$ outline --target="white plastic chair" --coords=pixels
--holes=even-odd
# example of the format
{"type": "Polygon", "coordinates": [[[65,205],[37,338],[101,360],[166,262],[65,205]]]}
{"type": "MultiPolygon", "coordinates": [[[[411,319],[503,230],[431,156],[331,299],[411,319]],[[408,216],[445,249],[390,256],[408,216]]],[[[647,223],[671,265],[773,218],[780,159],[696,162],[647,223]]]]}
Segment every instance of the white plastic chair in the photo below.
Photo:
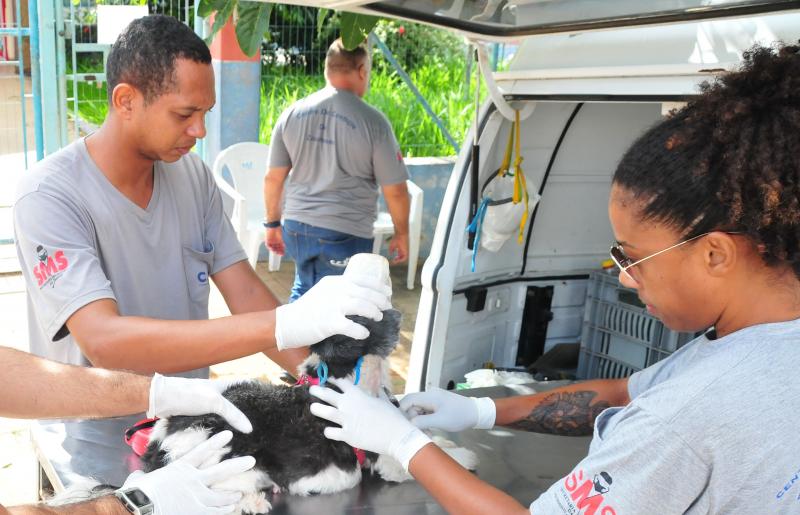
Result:
{"type": "Polygon", "coordinates": [[[232,145],[219,153],[213,164],[212,172],[218,186],[223,193],[223,203],[225,212],[230,218],[240,241],[247,254],[249,263],[255,268],[260,247],[264,240],[265,232],[262,223],[264,216],[263,181],[267,168],[269,149],[267,145],[254,142],[244,142],[232,145]],[[224,176],[222,171],[227,168],[232,184],[224,176]]]}
{"type": "MultiPolygon", "coordinates": [[[[422,222],[424,193],[422,189],[410,180],[407,180],[407,186],[410,198],[409,223],[409,236],[408,265],[406,285],[409,290],[414,288],[416,272],[418,264],[422,222]]],[[[386,212],[379,212],[373,227],[374,242],[373,247],[373,253],[379,254],[386,239],[394,234],[394,227],[390,214],[386,212]]]]}

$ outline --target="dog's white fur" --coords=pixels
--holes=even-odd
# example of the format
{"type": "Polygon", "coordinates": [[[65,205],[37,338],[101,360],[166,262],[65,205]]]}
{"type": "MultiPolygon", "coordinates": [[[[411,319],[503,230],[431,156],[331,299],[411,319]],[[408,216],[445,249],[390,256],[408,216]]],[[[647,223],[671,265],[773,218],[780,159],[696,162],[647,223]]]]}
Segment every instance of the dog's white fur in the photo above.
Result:
{"type": "MultiPolygon", "coordinates": [[[[277,492],[278,488],[265,472],[253,470],[232,477],[216,485],[226,490],[247,492],[237,505],[234,513],[268,513],[272,507],[261,490],[271,487],[277,492]]],[[[314,476],[306,477],[289,485],[287,489],[290,494],[305,496],[314,493],[336,493],[356,486],[361,480],[362,475],[360,466],[350,471],[331,465],[314,476]]],[[[162,419],[157,422],[150,437],[150,442],[163,442],[159,445],[167,452],[171,461],[184,455],[209,437],[207,430],[190,429],[165,437],[167,420],[162,419]]],[[[364,356],[360,374],[359,387],[372,396],[382,395],[383,386],[390,384],[388,360],[372,355],[364,356]]],[[[386,481],[403,482],[413,478],[395,458],[381,454],[374,463],[370,464],[371,469],[386,481]]],[[[474,470],[477,464],[477,456],[471,450],[459,447],[449,440],[434,436],[433,441],[446,453],[467,469],[474,470]]],[[[203,464],[204,467],[218,463],[231,448],[226,447],[203,464]]],[[[312,353],[299,368],[304,371],[307,367],[315,368],[320,359],[312,353]]]]}
{"type": "Polygon", "coordinates": [[[361,470],[359,465],[350,471],[347,471],[333,465],[330,465],[324,470],[315,475],[303,478],[288,485],[288,490],[290,494],[306,496],[312,493],[334,493],[355,487],[361,480],[361,470]]]}

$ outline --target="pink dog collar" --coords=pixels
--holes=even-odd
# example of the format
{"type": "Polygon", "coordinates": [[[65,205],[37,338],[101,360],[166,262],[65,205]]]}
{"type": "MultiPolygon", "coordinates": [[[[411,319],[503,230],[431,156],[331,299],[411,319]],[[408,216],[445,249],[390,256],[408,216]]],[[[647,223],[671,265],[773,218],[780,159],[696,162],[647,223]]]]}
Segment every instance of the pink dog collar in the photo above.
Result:
{"type": "Polygon", "coordinates": [[[314,385],[319,385],[320,382],[318,377],[312,377],[306,374],[302,374],[296,382],[295,386],[314,385]]]}

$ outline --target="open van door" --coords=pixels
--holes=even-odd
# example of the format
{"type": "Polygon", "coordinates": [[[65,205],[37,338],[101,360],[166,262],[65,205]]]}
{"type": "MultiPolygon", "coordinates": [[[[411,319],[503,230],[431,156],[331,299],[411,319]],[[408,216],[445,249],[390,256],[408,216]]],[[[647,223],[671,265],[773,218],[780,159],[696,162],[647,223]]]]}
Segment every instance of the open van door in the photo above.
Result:
{"type": "MultiPolygon", "coordinates": [[[[493,73],[482,67],[492,97],[482,108],[456,162],[442,204],[430,255],[422,269],[422,292],[411,350],[406,393],[436,387],[451,388],[464,380],[464,374],[489,362],[498,367],[525,367],[558,344],[578,344],[591,315],[585,310],[590,274],[601,267],[613,238],[606,209],[612,174],[623,153],[637,137],[671,110],[697,95],[699,84],[739,65],[744,51],[755,45],[800,40],[800,1],[655,0],[651,1],[533,0],[386,0],[378,2],[324,0],[311,3],[318,6],[412,20],[442,27],[467,35],[479,48],[483,40],[515,41],[519,46],[506,70],[493,73]],[[466,232],[494,174],[503,162],[516,112],[520,112],[520,155],[530,201],[520,244],[515,236],[489,251],[466,232]],[[476,133],[480,156],[474,168],[470,147],[476,133]]],[[[640,366],[650,364],[649,350],[640,366]]]]}
{"type": "Polygon", "coordinates": [[[419,22],[441,27],[479,39],[513,39],[532,35],[581,32],[628,27],[756,15],[800,8],[797,0],[608,0],[600,2],[593,0],[388,0],[379,1],[351,0],[291,0],[284,3],[343,10],[419,22]]]}

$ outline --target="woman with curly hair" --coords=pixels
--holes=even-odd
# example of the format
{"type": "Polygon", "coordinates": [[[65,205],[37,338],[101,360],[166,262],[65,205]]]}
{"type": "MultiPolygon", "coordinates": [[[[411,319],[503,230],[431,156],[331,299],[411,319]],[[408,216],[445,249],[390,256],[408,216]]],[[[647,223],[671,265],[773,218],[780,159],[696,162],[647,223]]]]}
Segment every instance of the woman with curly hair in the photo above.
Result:
{"type": "Polygon", "coordinates": [[[326,430],[326,435],[360,448],[395,455],[447,510],[454,513],[615,514],[727,514],[800,513],[800,411],[798,407],[800,348],[800,46],[785,46],[775,49],[756,47],[745,54],[743,68],[702,87],[702,94],[677,113],[648,130],[624,155],[614,176],[609,204],[609,217],[617,240],[610,253],[620,268],[620,283],[636,290],[649,311],[675,331],[697,331],[713,328],[664,360],[626,379],[590,381],[530,396],[496,400],[467,398],[439,390],[405,396],[400,406],[408,412],[427,411],[408,422],[400,411],[380,399],[366,398],[356,387],[340,382],[343,394],[315,388],[312,393],[334,406],[312,405],[313,412],[343,426],[326,430]],[[558,434],[594,433],[588,455],[527,508],[456,465],[423,435],[418,428],[436,427],[452,431],[495,424],[558,434]]]}

